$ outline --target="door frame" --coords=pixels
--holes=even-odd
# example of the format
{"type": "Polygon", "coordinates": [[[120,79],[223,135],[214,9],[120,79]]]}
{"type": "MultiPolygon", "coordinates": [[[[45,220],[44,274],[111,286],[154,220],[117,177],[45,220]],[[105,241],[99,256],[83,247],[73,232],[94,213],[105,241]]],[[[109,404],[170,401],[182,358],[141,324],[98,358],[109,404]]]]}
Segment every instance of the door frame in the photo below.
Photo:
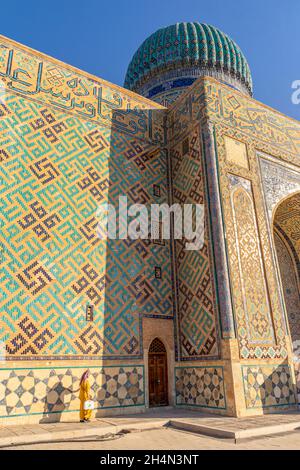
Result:
{"type": "MultiPolygon", "coordinates": [[[[167,401],[168,405],[164,405],[167,406],[175,406],[175,394],[172,385],[172,379],[174,379],[172,372],[174,368],[170,362],[174,359],[172,352],[169,347],[167,342],[162,339],[159,335],[152,336],[150,342],[148,339],[148,347],[144,351],[145,380],[145,404],[146,408],[153,408],[153,406],[150,406],[149,385],[149,355],[152,353],[149,353],[150,347],[154,339],[158,338],[161,341],[165,348],[166,366],[166,387],[167,401]]],[[[161,406],[162,409],[165,406],[161,406]]]]}
{"type": "Polygon", "coordinates": [[[144,390],[145,398],[144,405],[147,410],[149,407],[148,384],[148,352],[152,341],[156,338],[160,339],[164,345],[167,352],[168,388],[168,398],[169,406],[176,406],[175,379],[175,367],[176,363],[175,359],[174,324],[173,318],[163,318],[146,317],[144,316],[142,320],[142,339],[143,357],[142,362],[144,366],[144,390]]]}
{"type": "MultiPolygon", "coordinates": [[[[168,406],[169,404],[169,399],[168,378],[168,357],[166,347],[164,352],[149,352],[148,350],[148,392],[149,404],[149,408],[157,407],[161,407],[168,406]],[[164,379],[164,393],[166,401],[166,403],[164,404],[150,404],[150,369],[149,365],[150,357],[152,356],[160,356],[164,358],[164,370],[165,374],[164,379]]],[[[164,345],[163,341],[161,343],[164,345]]]]}

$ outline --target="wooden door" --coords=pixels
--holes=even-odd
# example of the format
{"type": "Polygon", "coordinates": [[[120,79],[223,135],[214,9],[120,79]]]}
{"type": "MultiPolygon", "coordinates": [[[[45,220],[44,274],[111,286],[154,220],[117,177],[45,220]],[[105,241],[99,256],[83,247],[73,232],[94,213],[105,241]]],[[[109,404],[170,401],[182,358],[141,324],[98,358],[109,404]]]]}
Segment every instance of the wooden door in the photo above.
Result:
{"type": "Polygon", "coordinates": [[[164,406],[168,405],[168,391],[167,368],[167,355],[164,347],[162,343],[160,342],[163,347],[164,351],[160,348],[154,347],[156,348],[150,347],[149,354],[149,396],[149,406],[164,406]],[[160,352],[153,351],[153,349],[160,349],[160,352]]]}

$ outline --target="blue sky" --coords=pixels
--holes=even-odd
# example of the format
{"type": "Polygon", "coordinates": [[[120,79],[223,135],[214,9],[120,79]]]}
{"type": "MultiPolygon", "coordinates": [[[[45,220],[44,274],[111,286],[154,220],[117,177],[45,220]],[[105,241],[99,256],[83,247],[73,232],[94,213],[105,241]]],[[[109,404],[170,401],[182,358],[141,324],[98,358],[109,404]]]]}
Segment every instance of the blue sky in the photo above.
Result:
{"type": "Polygon", "coordinates": [[[300,106],[291,103],[291,83],[295,80],[300,80],[300,0],[294,0],[188,0],[112,0],[108,1],[96,0],[84,1],[80,0],[22,1],[11,0],[1,5],[1,34],[117,84],[122,85],[128,64],[134,52],[144,39],[158,28],[182,21],[197,21],[209,23],[221,29],[235,40],[243,51],[250,65],[254,86],[254,98],[296,119],[300,120],[300,106]]]}

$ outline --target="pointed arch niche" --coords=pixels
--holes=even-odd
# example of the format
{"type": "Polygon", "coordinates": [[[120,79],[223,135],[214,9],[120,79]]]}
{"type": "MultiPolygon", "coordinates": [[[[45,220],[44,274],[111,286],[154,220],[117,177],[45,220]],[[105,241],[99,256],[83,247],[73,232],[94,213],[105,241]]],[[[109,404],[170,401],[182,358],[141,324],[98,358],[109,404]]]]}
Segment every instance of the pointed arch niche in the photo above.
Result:
{"type": "Polygon", "coordinates": [[[300,260],[300,192],[298,192],[280,202],[275,209],[273,219],[273,229],[274,239],[284,299],[288,322],[293,348],[294,355],[300,360],[300,260]]]}

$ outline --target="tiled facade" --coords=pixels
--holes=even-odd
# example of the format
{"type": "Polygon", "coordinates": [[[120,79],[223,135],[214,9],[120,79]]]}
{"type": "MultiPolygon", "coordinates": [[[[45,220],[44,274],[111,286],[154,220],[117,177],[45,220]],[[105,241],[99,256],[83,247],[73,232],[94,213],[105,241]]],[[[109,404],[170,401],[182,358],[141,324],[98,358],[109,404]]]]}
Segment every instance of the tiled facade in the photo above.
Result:
{"type": "MultiPolygon", "coordinates": [[[[298,364],[288,331],[296,331],[300,322],[296,315],[290,326],[278,267],[284,256],[277,255],[273,235],[273,217],[279,206],[276,232],[282,243],[282,229],[293,243],[295,254],[299,253],[297,235],[289,231],[297,219],[299,207],[295,198],[289,206],[293,224],[287,221],[282,200],[300,191],[300,124],[287,118],[212,78],[200,78],[167,109],[134,93],[110,84],[1,37],[0,60],[0,152],[1,226],[0,249],[1,274],[0,297],[0,420],[14,424],[20,419],[53,420],[62,413],[67,417],[78,411],[78,381],[84,369],[90,367],[92,388],[97,404],[97,413],[107,410],[114,412],[143,411],[148,405],[147,348],[156,335],[167,345],[170,404],[238,416],[271,411],[278,406],[295,408],[298,364]],[[126,195],[130,204],[203,203],[205,210],[205,244],[199,251],[185,251],[184,240],[111,240],[97,235],[98,205],[104,202],[113,203],[117,208],[119,195],[126,195]],[[86,306],[93,306],[93,318],[87,321],[86,306]]],[[[296,303],[297,259],[293,257],[295,272],[293,298],[296,303]]]]}

